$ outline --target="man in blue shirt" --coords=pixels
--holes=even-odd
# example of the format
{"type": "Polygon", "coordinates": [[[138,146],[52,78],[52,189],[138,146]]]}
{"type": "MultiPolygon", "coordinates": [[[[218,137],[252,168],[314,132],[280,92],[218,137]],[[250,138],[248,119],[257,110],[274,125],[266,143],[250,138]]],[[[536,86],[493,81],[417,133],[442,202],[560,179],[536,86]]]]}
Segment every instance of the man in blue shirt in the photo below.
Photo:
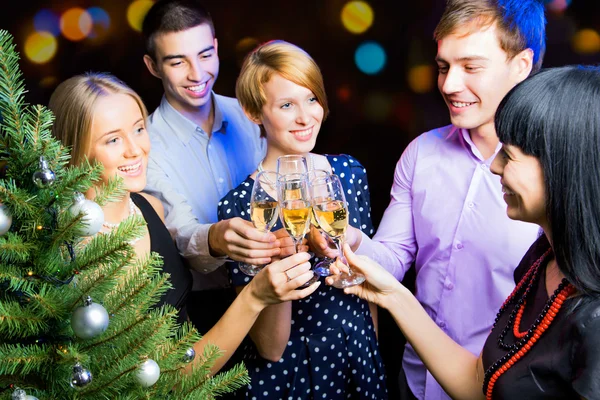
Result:
{"type": "Polygon", "coordinates": [[[264,157],[265,145],[257,126],[246,118],[236,99],[215,94],[212,89],[219,73],[218,45],[211,16],[203,7],[193,0],[160,0],[151,7],[143,22],[143,33],[146,45],[145,63],[151,74],[162,80],[164,95],[158,108],[149,117],[147,124],[152,143],[148,168],[148,185],[145,190],[162,200],[165,210],[166,224],[194,276],[193,290],[188,302],[189,316],[201,334],[209,330],[224,312],[234,296],[228,288],[227,270],[222,267],[227,258],[252,264],[264,264],[280,254],[280,240],[272,233],[264,233],[240,217],[217,222],[217,204],[222,197],[247,177],[264,157]]]}

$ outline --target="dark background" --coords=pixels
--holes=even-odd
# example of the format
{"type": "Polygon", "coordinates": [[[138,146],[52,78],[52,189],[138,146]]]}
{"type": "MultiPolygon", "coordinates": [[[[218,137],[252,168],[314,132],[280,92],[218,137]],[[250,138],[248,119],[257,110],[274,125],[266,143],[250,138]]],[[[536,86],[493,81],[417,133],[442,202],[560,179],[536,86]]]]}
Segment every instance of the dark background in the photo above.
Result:
{"type": "MultiPolygon", "coordinates": [[[[254,44],[273,39],[283,39],[300,46],[313,56],[322,69],[331,111],[329,118],[323,125],[315,151],[319,153],[349,153],[361,161],[368,171],[371,191],[373,223],[377,226],[388,202],[395,165],[406,145],[420,133],[449,123],[448,112],[436,88],[435,43],[431,36],[445,4],[445,0],[420,0],[416,1],[378,0],[369,1],[375,16],[373,25],[363,34],[351,34],[341,23],[340,14],[346,0],[275,1],[271,0],[205,0],[204,4],[213,16],[218,40],[221,69],[214,89],[218,93],[234,97],[234,85],[243,58],[254,44]],[[367,40],[377,41],[386,50],[387,62],[380,74],[368,75],[361,72],[354,62],[354,53],[358,45],[367,40]],[[409,73],[414,66],[420,66],[431,89],[416,93],[409,84],[409,73]],[[253,38],[245,45],[238,44],[242,38],[253,38]]],[[[0,17],[0,27],[13,34],[22,58],[21,65],[28,91],[27,102],[46,104],[56,84],[72,75],[88,71],[101,71],[113,73],[127,83],[142,96],[150,112],[157,106],[162,95],[161,83],[147,72],[142,60],[143,48],[141,34],[133,30],[126,21],[126,10],[131,0],[88,0],[52,2],[36,0],[12,2],[13,12],[4,11],[0,17]],[[26,38],[34,31],[33,16],[44,7],[59,14],[72,7],[101,6],[111,16],[111,26],[95,38],[72,42],[59,35],[56,57],[44,64],[34,64],[22,54],[26,38]]],[[[576,33],[582,29],[600,30],[600,0],[573,0],[563,12],[547,11],[547,50],[543,66],[548,67],[579,63],[594,64],[600,62],[600,37],[594,52],[578,53],[574,44],[576,33]]],[[[387,313],[380,312],[380,341],[389,376],[390,399],[397,398],[394,385],[404,340],[387,313]]],[[[547,7],[561,3],[566,4],[567,0],[553,0],[547,7]]],[[[406,286],[413,287],[410,274],[405,280],[406,286]]]]}
{"type": "MultiPolygon", "coordinates": [[[[431,36],[445,4],[444,0],[420,0],[416,1],[376,0],[368,1],[374,12],[374,24],[363,34],[351,34],[341,23],[340,14],[346,0],[275,1],[271,0],[207,0],[203,2],[213,16],[218,40],[221,69],[214,91],[234,97],[234,86],[242,59],[250,48],[237,45],[242,38],[252,37],[256,43],[272,39],[283,39],[302,47],[312,55],[320,66],[324,76],[331,112],[321,131],[315,151],[322,153],[350,153],[363,163],[368,171],[371,189],[373,221],[377,225],[388,202],[395,164],[407,143],[422,132],[449,123],[448,112],[435,85],[435,62],[436,45],[431,36]],[[354,53],[358,45],[367,40],[375,40],[384,47],[388,62],[378,75],[366,75],[359,70],[354,62],[354,53]],[[408,86],[408,72],[416,65],[430,65],[432,89],[425,93],[416,93],[408,86]]],[[[93,70],[111,72],[126,82],[141,95],[151,113],[158,104],[162,94],[161,82],[149,74],[142,61],[143,49],[141,34],[133,30],[126,21],[126,10],[131,1],[119,0],[69,0],[58,2],[29,0],[12,3],[13,13],[4,11],[0,17],[0,27],[14,35],[18,50],[22,53],[21,65],[28,91],[27,100],[31,103],[46,104],[57,83],[75,74],[93,70]],[[27,36],[34,31],[33,17],[43,7],[59,14],[72,7],[101,6],[111,17],[111,27],[96,38],[73,42],[59,35],[57,55],[46,64],[35,64],[25,57],[23,47],[27,36]]],[[[561,13],[547,12],[547,49],[544,65],[548,67],[577,63],[599,63],[600,53],[580,54],[574,51],[572,43],[575,32],[584,28],[600,29],[600,0],[575,0],[561,13]]]]}

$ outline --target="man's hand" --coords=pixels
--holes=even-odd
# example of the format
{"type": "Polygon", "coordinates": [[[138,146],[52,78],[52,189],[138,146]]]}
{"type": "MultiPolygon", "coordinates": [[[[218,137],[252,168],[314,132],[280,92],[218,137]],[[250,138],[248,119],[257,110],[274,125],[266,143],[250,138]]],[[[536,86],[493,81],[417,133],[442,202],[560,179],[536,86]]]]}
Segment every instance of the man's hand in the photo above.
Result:
{"type": "Polygon", "coordinates": [[[234,260],[254,265],[261,265],[270,263],[273,257],[280,256],[281,250],[281,241],[271,232],[266,233],[254,227],[252,223],[236,216],[235,218],[220,221],[212,225],[209,230],[209,245],[212,256],[228,256],[234,260]]]}

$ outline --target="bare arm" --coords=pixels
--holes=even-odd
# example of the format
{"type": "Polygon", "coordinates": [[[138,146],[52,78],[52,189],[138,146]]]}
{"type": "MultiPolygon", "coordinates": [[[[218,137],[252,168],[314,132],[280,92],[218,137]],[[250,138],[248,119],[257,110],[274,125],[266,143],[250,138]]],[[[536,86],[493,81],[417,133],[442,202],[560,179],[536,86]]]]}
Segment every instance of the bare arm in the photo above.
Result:
{"type": "Polygon", "coordinates": [[[319,286],[318,282],[303,290],[294,290],[308,280],[311,276],[309,260],[310,256],[306,253],[299,253],[271,264],[264,268],[248,285],[244,287],[231,305],[215,326],[208,331],[199,342],[194,345],[194,349],[197,354],[202,354],[206,345],[211,343],[219,347],[224,353],[217,361],[211,370],[214,375],[229,359],[253,326],[263,310],[268,307],[283,301],[287,303],[307,296],[314,292],[319,286]],[[288,282],[284,271],[292,279],[288,282]]]}
{"type": "MultiPolygon", "coordinates": [[[[480,359],[467,350],[461,347],[442,331],[427,314],[413,294],[396,280],[382,267],[372,260],[365,256],[358,256],[353,253],[348,245],[345,245],[345,255],[352,268],[365,274],[367,281],[361,285],[345,288],[344,293],[353,294],[387,309],[430,372],[450,396],[456,399],[484,399],[482,388],[483,382],[483,369],[480,359]]],[[[328,282],[334,281],[329,277],[328,282]]]]}

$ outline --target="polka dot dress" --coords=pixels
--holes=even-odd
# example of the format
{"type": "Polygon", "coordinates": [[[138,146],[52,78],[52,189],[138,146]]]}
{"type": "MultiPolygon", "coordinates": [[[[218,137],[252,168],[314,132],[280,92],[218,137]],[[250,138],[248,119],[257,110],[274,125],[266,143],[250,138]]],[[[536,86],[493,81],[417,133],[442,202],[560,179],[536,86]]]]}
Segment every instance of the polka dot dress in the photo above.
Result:
{"type": "MultiPolygon", "coordinates": [[[[387,399],[384,369],[377,342],[368,303],[355,296],[347,295],[340,290],[322,283],[316,292],[307,298],[292,302],[291,334],[282,358],[277,362],[271,362],[261,357],[251,341],[242,349],[251,380],[246,392],[246,399],[284,399],[288,400],[307,399],[387,399]]],[[[346,199],[349,206],[350,224],[371,236],[374,230],[371,222],[369,190],[364,167],[355,159],[347,155],[327,155],[334,172],[339,175],[346,192],[346,199]]],[[[254,179],[248,178],[221,200],[218,211],[219,220],[238,216],[249,220],[249,201],[254,179]]],[[[252,278],[239,271],[235,263],[231,263],[230,269],[233,286],[246,285],[252,278]]],[[[279,220],[273,230],[283,228],[279,220]]]]}

